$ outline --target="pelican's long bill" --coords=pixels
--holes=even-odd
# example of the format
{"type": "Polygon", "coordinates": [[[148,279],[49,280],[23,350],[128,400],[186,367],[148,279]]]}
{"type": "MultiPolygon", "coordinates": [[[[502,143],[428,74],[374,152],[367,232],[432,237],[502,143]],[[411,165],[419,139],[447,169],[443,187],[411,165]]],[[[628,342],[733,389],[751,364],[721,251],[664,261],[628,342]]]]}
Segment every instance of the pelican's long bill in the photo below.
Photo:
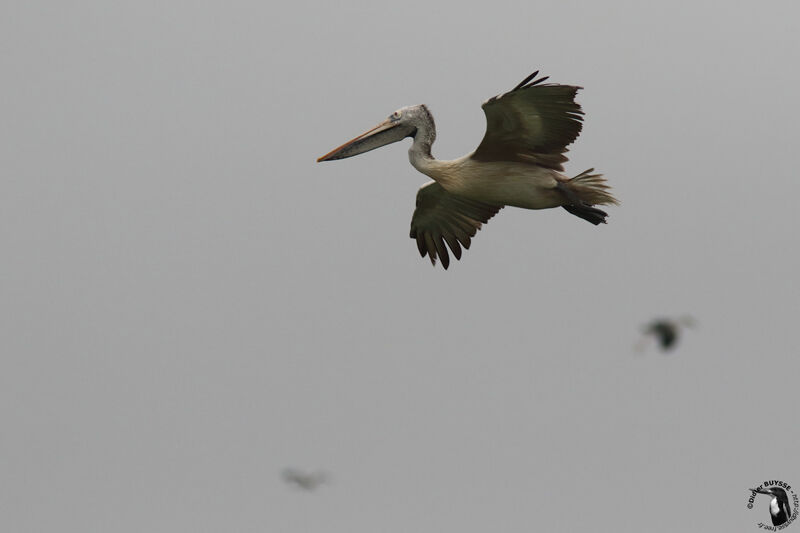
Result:
{"type": "Polygon", "coordinates": [[[401,122],[388,118],[376,126],[358,136],[317,159],[318,162],[341,159],[357,155],[403,139],[409,134],[406,128],[398,127],[401,122]]]}

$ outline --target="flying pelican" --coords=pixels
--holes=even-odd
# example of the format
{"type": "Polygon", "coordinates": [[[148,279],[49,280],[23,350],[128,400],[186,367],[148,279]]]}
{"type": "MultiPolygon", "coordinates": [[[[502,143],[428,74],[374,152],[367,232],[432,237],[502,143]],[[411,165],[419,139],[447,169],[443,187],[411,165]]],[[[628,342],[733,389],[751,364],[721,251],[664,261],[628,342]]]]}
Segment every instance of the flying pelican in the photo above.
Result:
{"type": "Polygon", "coordinates": [[[779,526],[787,522],[792,515],[788,497],[786,492],[783,488],[777,487],[769,487],[761,489],[750,489],[751,491],[772,496],[770,503],[770,513],[772,520],[773,526],[779,526]]]}
{"type": "Polygon", "coordinates": [[[671,350],[676,345],[683,327],[693,327],[697,324],[693,317],[687,315],[675,319],[665,318],[661,318],[654,320],[642,328],[645,336],[638,344],[636,349],[640,352],[644,350],[647,337],[654,337],[660,345],[663,351],[671,350]]]}
{"type": "Polygon", "coordinates": [[[378,125],[319,158],[318,162],[351,157],[409,137],[413,139],[409,152],[410,162],[416,169],[434,180],[422,186],[417,193],[416,208],[411,221],[410,237],[416,240],[421,257],[428,255],[434,266],[438,257],[446,270],[449,264],[448,246],[457,259],[461,259],[461,247],[468,248],[478,229],[506,205],[529,209],[561,208],[596,225],[606,222],[607,213],[593,206],[619,203],[611,194],[604,178],[589,169],[571,179],[562,173],[566,149],[578,136],[582,128],[582,109],[573,99],[581,87],[546,83],[547,77],[539,78],[537,70],[508,92],[491,98],[482,104],[487,122],[485,135],[475,151],[455,160],[436,160],[430,152],[435,138],[434,119],[424,104],[400,108],[378,125]]]}

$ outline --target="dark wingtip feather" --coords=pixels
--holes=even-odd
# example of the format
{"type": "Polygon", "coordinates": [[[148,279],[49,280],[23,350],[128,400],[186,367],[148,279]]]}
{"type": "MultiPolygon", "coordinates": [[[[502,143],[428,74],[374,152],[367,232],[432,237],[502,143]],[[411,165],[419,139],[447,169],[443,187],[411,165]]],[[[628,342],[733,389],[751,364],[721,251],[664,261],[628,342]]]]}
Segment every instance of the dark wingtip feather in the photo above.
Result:
{"type": "Polygon", "coordinates": [[[437,257],[436,247],[431,235],[425,232],[424,236],[424,245],[427,251],[429,257],[433,265],[435,265],[437,257]]]}
{"type": "Polygon", "coordinates": [[[527,83],[538,75],[539,71],[537,70],[528,76],[519,83],[512,91],[519,89],[527,84],[527,83]]]}
{"type": "Polygon", "coordinates": [[[530,83],[531,84],[526,85],[526,88],[540,84],[549,79],[549,75],[545,77],[541,78],[530,83]]]}
{"type": "Polygon", "coordinates": [[[437,253],[438,256],[442,265],[446,270],[449,265],[449,255],[446,247],[441,237],[438,236],[434,238],[434,243],[436,247],[437,253]]]}
{"type": "Polygon", "coordinates": [[[421,256],[421,257],[425,257],[427,255],[427,251],[424,244],[422,237],[416,237],[416,241],[419,252],[421,256]]]}

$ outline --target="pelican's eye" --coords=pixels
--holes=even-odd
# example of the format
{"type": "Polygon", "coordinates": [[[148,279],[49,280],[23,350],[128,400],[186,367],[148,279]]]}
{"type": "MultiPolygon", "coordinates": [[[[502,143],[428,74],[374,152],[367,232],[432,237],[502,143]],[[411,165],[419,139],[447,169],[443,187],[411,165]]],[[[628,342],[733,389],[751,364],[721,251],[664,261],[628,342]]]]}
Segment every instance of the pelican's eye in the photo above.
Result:
{"type": "Polygon", "coordinates": [[[389,117],[393,120],[397,120],[399,119],[401,115],[400,111],[396,111],[389,117]]]}

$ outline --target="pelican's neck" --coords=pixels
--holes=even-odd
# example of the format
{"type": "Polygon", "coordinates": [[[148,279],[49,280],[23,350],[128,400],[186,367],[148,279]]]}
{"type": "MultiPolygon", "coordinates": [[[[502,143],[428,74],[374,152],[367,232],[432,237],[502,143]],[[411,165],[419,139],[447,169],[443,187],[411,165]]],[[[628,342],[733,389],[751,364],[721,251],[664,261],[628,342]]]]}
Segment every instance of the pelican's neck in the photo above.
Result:
{"type": "Polygon", "coordinates": [[[436,161],[431,152],[432,140],[428,138],[418,129],[413,138],[413,142],[409,149],[409,159],[412,165],[421,172],[426,173],[424,169],[428,167],[431,163],[436,161]]]}
{"type": "Polygon", "coordinates": [[[448,178],[441,172],[443,163],[435,159],[432,155],[431,149],[436,136],[435,125],[432,117],[425,106],[421,106],[424,111],[418,118],[415,124],[416,130],[413,136],[413,142],[409,150],[409,159],[412,165],[420,172],[442,183],[448,178]]]}

